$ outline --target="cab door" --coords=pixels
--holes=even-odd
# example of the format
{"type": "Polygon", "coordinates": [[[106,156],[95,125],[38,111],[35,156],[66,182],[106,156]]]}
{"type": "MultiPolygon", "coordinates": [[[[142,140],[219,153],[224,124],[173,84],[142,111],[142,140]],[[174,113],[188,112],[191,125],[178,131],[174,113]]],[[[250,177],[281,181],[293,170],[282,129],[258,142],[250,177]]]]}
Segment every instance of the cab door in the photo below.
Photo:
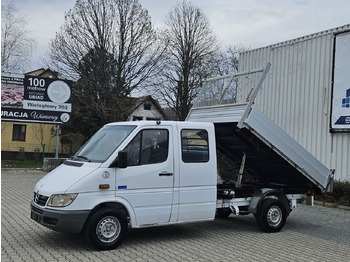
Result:
{"type": "Polygon", "coordinates": [[[137,226],[143,226],[157,224],[164,224],[168,223],[170,218],[173,200],[174,172],[173,147],[172,138],[173,140],[173,131],[171,126],[165,126],[148,126],[139,131],[129,144],[124,149],[128,155],[128,167],[124,169],[117,169],[116,176],[116,196],[125,198],[132,206],[135,213],[137,226]]]}

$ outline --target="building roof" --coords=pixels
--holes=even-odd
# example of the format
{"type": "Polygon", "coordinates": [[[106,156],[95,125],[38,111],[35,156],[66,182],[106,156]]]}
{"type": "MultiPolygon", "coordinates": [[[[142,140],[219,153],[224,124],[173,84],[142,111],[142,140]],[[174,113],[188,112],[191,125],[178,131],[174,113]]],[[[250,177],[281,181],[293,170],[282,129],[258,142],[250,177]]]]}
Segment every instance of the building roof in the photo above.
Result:
{"type": "Polygon", "coordinates": [[[54,78],[58,78],[58,72],[52,71],[51,69],[47,68],[48,69],[41,68],[40,69],[36,69],[36,70],[25,73],[23,74],[26,75],[36,76],[43,77],[54,78]]]}

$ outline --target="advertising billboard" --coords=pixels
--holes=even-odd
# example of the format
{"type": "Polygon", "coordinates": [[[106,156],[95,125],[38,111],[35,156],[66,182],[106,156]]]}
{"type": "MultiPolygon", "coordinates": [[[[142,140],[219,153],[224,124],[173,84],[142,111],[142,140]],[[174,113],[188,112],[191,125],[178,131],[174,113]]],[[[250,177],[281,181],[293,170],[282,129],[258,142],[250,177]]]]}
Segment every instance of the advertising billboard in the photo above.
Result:
{"type": "Polygon", "coordinates": [[[332,109],[331,126],[332,130],[337,131],[350,131],[350,32],[347,32],[337,35],[336,34],[335,43],[334,72],[333,90],[332,109]]]}
{"type": "Polygon", "coordinates": [[[71,101],[71,93],[72,81],[57,79],[40,77],[28,75],[8,74],[1,74],[1,120],[4,121],[56,124],[70,125],[71,101]]]}

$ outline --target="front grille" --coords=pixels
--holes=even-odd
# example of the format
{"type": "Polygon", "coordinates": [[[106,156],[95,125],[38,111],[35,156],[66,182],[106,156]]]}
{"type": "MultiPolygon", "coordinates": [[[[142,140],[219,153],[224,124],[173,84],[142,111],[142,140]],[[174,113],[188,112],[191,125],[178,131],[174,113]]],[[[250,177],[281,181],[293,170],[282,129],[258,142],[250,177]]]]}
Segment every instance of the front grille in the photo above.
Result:
{"type": "Polygon", "coordinates": [[[41,206],[45,206],[47,201],[49,197],[41,195],[35,192],[34,193],[34,202],[39,205],[41,206]]]}

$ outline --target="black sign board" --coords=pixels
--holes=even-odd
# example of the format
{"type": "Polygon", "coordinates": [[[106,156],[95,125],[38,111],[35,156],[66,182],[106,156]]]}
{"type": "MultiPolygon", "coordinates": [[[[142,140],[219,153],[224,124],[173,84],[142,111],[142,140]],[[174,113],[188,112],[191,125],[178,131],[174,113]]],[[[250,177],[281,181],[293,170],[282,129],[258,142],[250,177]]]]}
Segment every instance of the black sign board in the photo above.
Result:
{"type": "Polygon", "coordinates": [[[39,77],[35,76],[23,75],[2,74],[1,79],[1,121],[11,121],[59,124],[70,125],[71,101],[71,93],[72,81],[66,80],[39,77]]]}

